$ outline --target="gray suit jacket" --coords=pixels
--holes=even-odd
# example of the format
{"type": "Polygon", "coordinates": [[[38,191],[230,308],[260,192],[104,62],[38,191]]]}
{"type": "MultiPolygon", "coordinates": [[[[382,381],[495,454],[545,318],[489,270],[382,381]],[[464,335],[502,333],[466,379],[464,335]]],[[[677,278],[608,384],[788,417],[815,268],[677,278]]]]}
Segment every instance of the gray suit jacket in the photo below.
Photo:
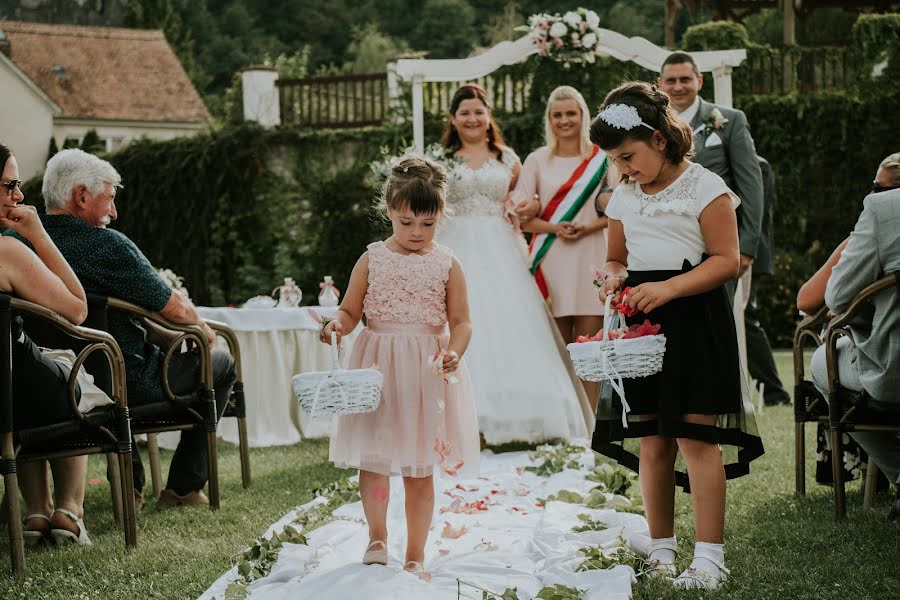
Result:
{"type": "MultiPolygon", "coordinates": [[[[853,297],[866,286],[890,273],[900,271],[900,188],[867,196],[860,216],[839,261],[834,268],[826,288],[825,300],[828,307],[837,314],[845,311],[853,297]]],[[[897,287],[882,291],[862,313],[863,317],[851,325],[858,352],[857,365],[862,386],[871,396],[880,402],[900,403],[900,303],[897,287]]]]}
{"type": "Polygon", "coordinates": [[[774,273],[773,255],[774,247],[774,239],[773,216],[776,197],[775,186],[775,176],[770,164],[762,156],[757,156],[762,175],[764,207],[761,224],[759,243],[752,267],[752,272],[754,276],[774,273]]]}
{"type": "Polygon", "coordinates": [[[759,242],[764,204],[762,178],[755,147],[746,117],[742,111],[705,102],[701,97],[699,109],[690,125],[694,133],[695,161],[722,177],[725,182],[742,200],[737,212],[740,253],[756,258],[759,242]],[[719,109],[727,121],[720,129],[710,129],[704,126],[715,108],[719,109]],[[722,143],[716,145],[713,135],[719,138],[722,143]]]}

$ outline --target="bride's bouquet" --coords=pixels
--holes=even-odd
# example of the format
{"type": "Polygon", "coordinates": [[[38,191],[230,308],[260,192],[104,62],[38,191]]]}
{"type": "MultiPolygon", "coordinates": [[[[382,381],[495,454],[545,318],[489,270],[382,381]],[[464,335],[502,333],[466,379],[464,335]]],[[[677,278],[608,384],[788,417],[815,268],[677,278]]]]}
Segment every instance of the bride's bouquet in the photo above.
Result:
{"type": "Polygon", "coordinates": [[[599,17],[595,11],[582,8],[562,14],[536,14],[529,17],[528,25],[517,27],[516,30],[528,32],[540,55],[564,63],[565,68],[569,68],[571,63],[582,64],[593,64],[600,53],[600,36],[599,17]]]}

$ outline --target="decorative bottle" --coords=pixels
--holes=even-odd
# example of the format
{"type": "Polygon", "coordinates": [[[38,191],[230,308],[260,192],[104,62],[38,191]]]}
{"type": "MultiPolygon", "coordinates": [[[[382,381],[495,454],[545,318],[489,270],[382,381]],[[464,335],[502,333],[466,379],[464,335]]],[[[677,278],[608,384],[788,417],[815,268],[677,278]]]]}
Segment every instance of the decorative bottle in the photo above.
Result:
{"type": "Polygon", "coordinates": [[[279,287],[279,307],[296,307],[299,305],[302,298],[302,293],[300,289],[296,284],[292,278],[288,277],[284,279],[284,284],[279,287]]]}
{"type": "Polygon", "coordinates": [[[340,292],[335,286],[332,278],[330,275],[326,275],[321,283],[319,284],[321,289],[318,299],[319,306],[326,307],[334,307],[338,305],[340,292]]]}

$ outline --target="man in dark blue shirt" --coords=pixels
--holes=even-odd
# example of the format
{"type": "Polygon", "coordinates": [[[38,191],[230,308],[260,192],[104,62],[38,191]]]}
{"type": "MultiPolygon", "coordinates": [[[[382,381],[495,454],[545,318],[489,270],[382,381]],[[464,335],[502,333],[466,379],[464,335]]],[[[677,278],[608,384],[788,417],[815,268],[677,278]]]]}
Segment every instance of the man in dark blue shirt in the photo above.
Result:
{"type": "MultiPolygon", "coordinates": [[[[212,345],[216,335],[199,316],[193,304],[183,295],[170,289],[160,278],[148,260],[131,240],[121,233],[105,227],[117,216],[115,197],[121,177],[108,162],[79,150],[72,149],[59,152],[47,164],[42,189],[47,212],[42,218],[45,228],[75,272],[87,292],[118,298],[158,313],[173,322],[201,326],[212,345]]],[[[131,406],[165,401],[162,385],[162,350],[148,339],[148,332],[139,318],[117,311],[110,311],[108,324],[110,333],[120,346],[125,357],[128,401],[131,406]]],[[[208,499],[202,491],[208,479],[207,438],[205,431],[197,429],[184,431],[171,463],[166,489],[162,492],[157,507],[164,509],[182,505],[191,506],[208,505],[208,499]]],[[[168,370],[170,386],[175,394],[191,393],[198,386],[200,378],[198,359],[196,353],[186,352],[173,355],[168,370]]],[[[213,371],[216,402],[221,416],[236,377],[233,358],[226,352],[213,349],[213,371]]],[[[142,491],[144,483],[143,467],[138,456],[135,462],[135,488],[142,491]]]]}

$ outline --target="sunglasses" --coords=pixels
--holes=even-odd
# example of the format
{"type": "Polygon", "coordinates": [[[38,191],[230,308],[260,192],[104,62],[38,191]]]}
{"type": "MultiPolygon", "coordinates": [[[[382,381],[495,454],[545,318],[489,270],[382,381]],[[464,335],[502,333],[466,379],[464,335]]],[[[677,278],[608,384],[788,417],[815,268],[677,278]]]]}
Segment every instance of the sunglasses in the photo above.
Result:
{"type": "Polygon", "coordinates": [[[21,180],[11,180],[5,183],[0,183],[0,187],[4,188],[10,193],[14,193],[15,189],[19,187],[22,182],[21,180]]]}
{"type": "Polygon", "coordinates": [[[873,180],[872,184],[872,189],[871,193],[878,193],[894,189],[897,189],[897,186],[882,186],[877,183],[873,180]]]}

